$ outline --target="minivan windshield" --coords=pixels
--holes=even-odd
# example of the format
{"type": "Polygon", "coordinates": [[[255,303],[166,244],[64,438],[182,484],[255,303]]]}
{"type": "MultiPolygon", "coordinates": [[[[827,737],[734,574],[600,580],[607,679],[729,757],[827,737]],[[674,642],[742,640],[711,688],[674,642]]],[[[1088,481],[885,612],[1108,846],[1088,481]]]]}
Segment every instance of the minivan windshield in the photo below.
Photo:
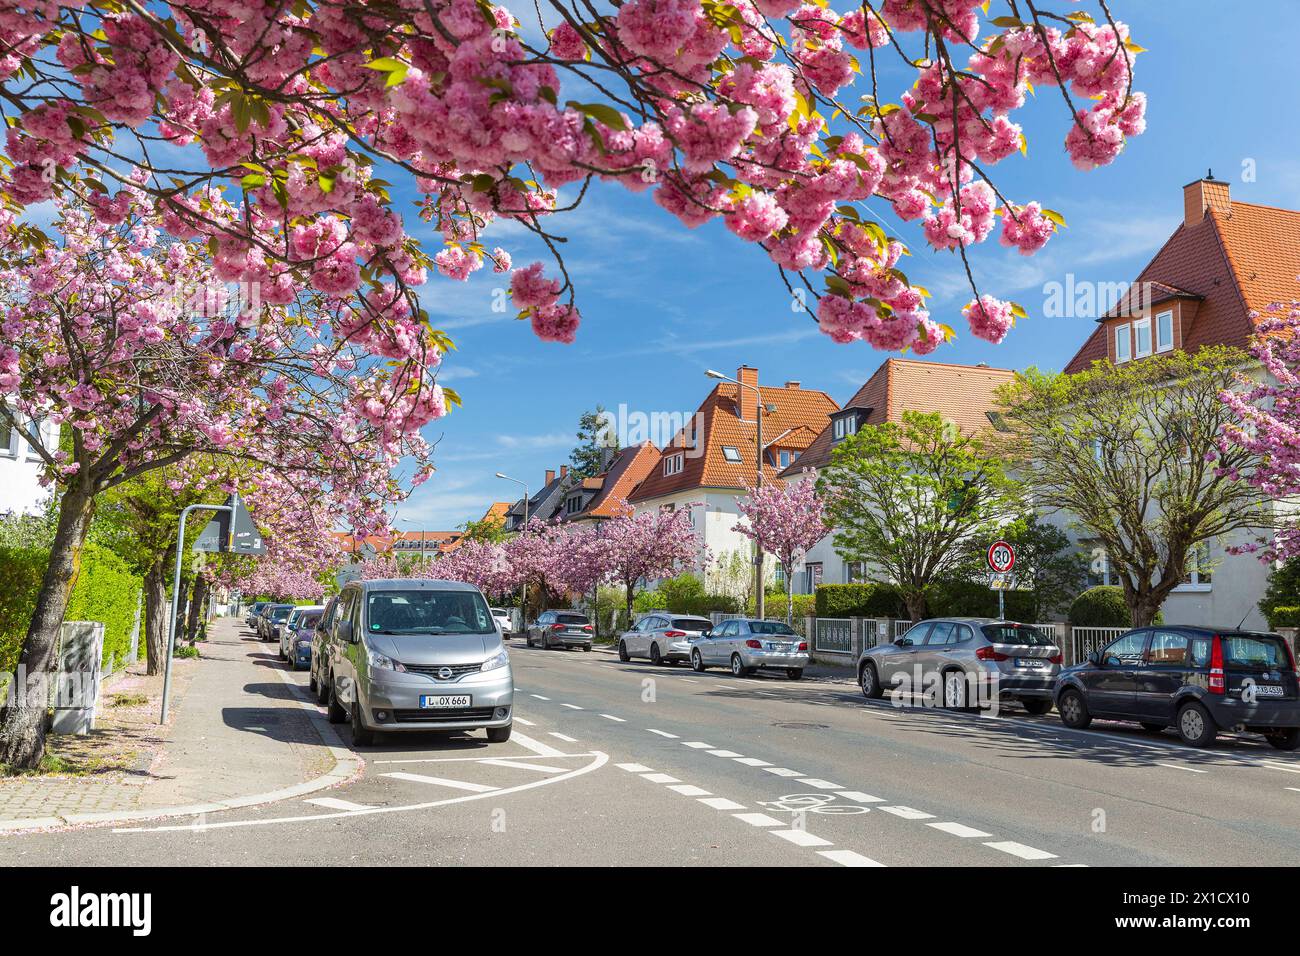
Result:
{"type": "Polygon", "coordinates": [[[1005,623],[984,625],[982,630],[987,639],[994,644],[1028,645],[1032,646],[1052,644],[1052,640],[1037,628],[1030,625],[1005,623]]]}
{"type": "Polygon", "coordinates": [[[394,589],[368,592],[367,623],[370,634],[496,634],[496,625],[482,596],[477,591],[445,591],[426,589],[394,589]]]}

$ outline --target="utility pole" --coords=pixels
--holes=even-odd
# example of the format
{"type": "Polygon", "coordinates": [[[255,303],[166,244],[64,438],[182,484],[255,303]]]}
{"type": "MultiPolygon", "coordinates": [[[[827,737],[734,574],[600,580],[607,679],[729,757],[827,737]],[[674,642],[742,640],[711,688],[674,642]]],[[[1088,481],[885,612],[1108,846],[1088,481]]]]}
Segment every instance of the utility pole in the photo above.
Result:
{"type": "MultiPolygon", "coordinates": [[[[740,389],[749,388],[754,391],[756,402],[756,489],[763,488],[763,458],[765,451],[762,434],[762,421],[764,408],[760,388],[756,385],[751,385],[729,377],[714,370],[706,370],[707,377],[735,384],[740,389]]],[[[763,564],[763,552],[755,537],[753,562],[754,566],[755,617],[761,619],[765,617],[765,602],[763,564]]],[[[737,405],[741,406],[740,395],[738,390],[737,405]]]]}
{"type": "MultiPolygon", "coordinates": [[[[501,479],[517,483],[523,487],[523,527],[526,531],[529,518],[529,496],[527,484],[522,480],[497,472],[495,476],[501,479]]],[[[520,615],[520,622],[523,627],[527,627],[526,614],[527,584],[526,579],[521,582],[520,615]]]]}

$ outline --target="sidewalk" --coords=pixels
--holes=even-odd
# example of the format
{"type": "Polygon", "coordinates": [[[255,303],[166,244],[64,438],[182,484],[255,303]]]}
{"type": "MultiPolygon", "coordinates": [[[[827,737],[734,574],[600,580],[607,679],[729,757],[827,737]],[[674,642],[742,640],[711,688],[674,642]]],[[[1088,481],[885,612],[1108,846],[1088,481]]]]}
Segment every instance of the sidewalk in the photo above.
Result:
{"type": "Polygon", "coordinates": [[[356,771],[361,763],[341,746],[333,730],[280,675],[274,646],[254,641],[240,622],[223,617],[209,626],[209,640],[199,644],[201,659],[174,661],[170,722],[165,728],[158,724],[162,678],[144,676],[143,661],[103,691],[97,729],[87,736],[51,736],[48,747],[60,773],[0,779],[0,832],[207,811],[264,802],[333,785],[356,771]]]}

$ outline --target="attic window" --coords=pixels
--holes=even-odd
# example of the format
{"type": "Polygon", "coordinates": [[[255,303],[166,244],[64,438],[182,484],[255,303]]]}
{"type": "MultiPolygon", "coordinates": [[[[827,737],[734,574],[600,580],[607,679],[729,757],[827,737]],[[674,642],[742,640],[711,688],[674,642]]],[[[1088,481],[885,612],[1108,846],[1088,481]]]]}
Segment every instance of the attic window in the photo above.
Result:
{"type": "Polygon", "coordinates": [[[1134,345],[1134,357],[1140,358],[1152,355],[1152,331],[1150,318],[1142,318],[1134,321],[1133,325],[1134,345]]]}
{"type": "Polygon", "coordinates": [[[833,424],[833,439],[837,441],[856,433],[858,425],[858,417],[856,412],[841,416],[835,418],[833,424]]]}
{"type": "Polygon", "coordinates": [[[1115,364],[1121,364],[1132,359],[1131,328],[1130,323],[1123,323],[1116,326],[1114,330],[1115,354],[1115,364]]]}
{"type": "Polygon", "coordinates": [[[723,456],[726,461],[736,463],[742,462],[741,456],[738,450],[735,446],[727,446],[723,445],[722,450],[723,456]]]}
{"type": "Polygon", "coordinates": [[[1173,311],[1161,312],[1156,317],[1156,352],[1164,352],[1172,350],[1174,346],[1173,321],[1173,311]]]}
{"type": "Polygon", "coordinates": [[[571,514],[582,511],[582,494],[569,497],[566,502],[566,513],[571,514]]]}
{"type": "Polygon", "coordinates": [[[678,453],[673,455],[666,457],[663,464],[663,474],[667,477],[681,472],[684,467],[684,453],[678,453]]]}

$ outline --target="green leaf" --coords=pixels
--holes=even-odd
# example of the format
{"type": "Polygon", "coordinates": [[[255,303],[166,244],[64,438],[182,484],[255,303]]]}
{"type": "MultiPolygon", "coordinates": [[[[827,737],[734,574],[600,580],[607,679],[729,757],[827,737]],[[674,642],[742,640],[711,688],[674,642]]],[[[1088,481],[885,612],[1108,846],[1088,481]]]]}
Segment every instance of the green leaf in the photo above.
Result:
{"type": "Polygon", "coordinates": [[[1041,213],[1052,222],[1061,227],[1066,227],[1066,222],[1061,213],[1051,209],[1044,208],[1041,213]]]}
{"type": "Polygon", "coordinates": [[[612,107],[605,104],[585,104],[574,101],[567,101],[566,107],[576,110],[609,128],[618,131],[626,131],[628,126],[622,114],[612,107]]]}

